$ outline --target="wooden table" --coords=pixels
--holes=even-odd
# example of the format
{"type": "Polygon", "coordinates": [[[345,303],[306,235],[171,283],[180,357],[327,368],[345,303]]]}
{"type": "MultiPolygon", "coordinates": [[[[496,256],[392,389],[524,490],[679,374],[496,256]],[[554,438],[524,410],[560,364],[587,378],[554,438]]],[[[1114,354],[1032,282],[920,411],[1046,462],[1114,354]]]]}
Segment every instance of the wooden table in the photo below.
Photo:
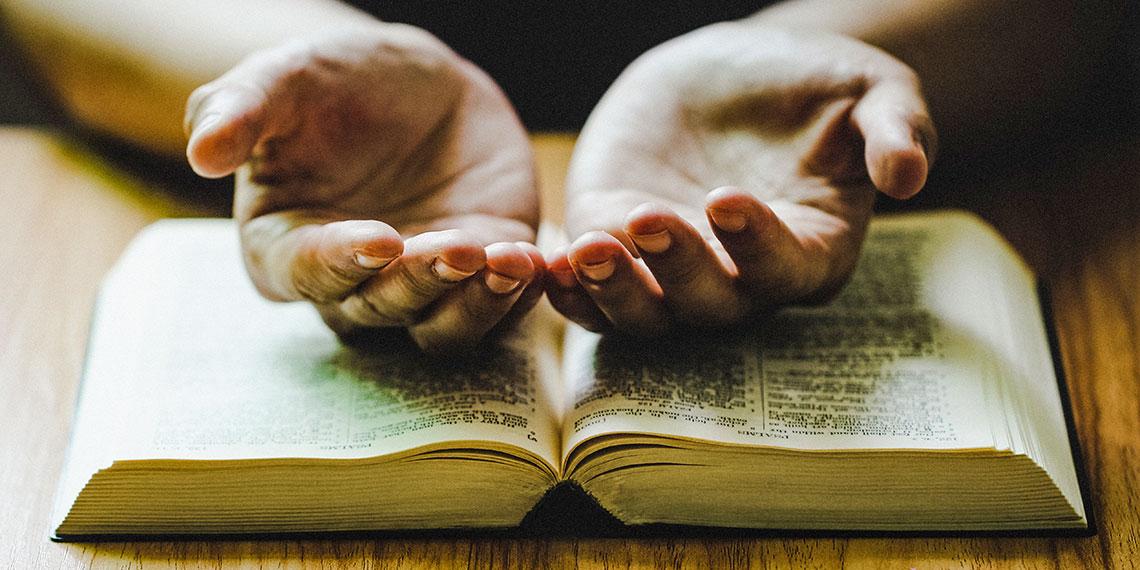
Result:
{"type": "MultiPolygon", "coordinates": [[[[919,201],[921,206],[964,205],[982,213],[1002,230],[1050,283],[1079,435],[1087,459],[1098,522],[1098,534],[1092,538],[850,539],[694,539],[356,540],[57,544],[47,541],[49,509],[68,438],[92,300],[101,277],[136,231],[161,216],[216,215],[224,197],[205,198],[157,188],[121,171],[83,145],[47,132],[0,128],[0,568],[222,568],[424,568],[440,566],[550,568],[580,566],[774,568],[790,567],[977,568],[1131,567],[1140,559],[1140,141],[1097,145],[1087,150],[1059,149],[1002,171],[947,180],[919,201]]],[[[562,179],[573,137],[564,135],[535,136],[548,211],[559,209],[562,179]]]]}

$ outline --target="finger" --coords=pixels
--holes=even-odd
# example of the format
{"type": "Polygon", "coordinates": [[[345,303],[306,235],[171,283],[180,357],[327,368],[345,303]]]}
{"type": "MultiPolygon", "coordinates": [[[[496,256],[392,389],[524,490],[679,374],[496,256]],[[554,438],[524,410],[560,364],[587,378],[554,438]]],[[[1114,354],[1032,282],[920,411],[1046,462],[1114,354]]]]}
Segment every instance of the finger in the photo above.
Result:
{"type": "Polygon", "coordinates": [[[876,187],[885,194],[900,199],[908,198],[919,192],[925,183],[936,146],[936,132],[915,79],[886,79],[873,86],[861,99],[852,111],[852,120],[865,142],[864,158],[869,176],[876,187]]]}
{"type": "Polygon", "coordinates": [[[496,243],[486,247],[486,264],[480,276],[466,280],[443,295],[421,322],[409,327],[409,332],[414,341],[423,349],[430,352],[442,352],[469,348],[473,346],[507,314],[535,274],[534,264],[526,251],[513,243],[496,243]]]}
{"type": "Polygon", "coordinates": [[[534,307],[542,297],[544,276],[546,272],[545,260],[535,244],[520,241],[514,243],[528,255],[534,269],[534,275],[523,289],[507,317],[502,320],[497,327],[510,326],[534,307]]]}
{"type": "MultiPolygon", "coordinates": [[[[671,199],[643,191],[610,189],[601,191],[580,191],[571,196],[566,208],[566,229],[570,235],[580,236],[590,231],[603,231],[615,237],[636,257],[640,254],[625,230],[626,215],[638,206],[651,201],[663,205],[683,214],[701,215],[699,211],[691,207],[690,203],[671,199]]],[[[688,198],[698,200],[705,193],[702,191],[688,198]]]]}
{"type": "Polygon", "coordinates": [[[194,171],[203,177],[218,178],[231,174],[248,159],[264,128],[269,104],[267,92],[253,82],[236,80],[231,74],[241,72],[243,68],[237,68],[229,74],[195,90],[188,99],[183,128],[189,138],[187,145],[187,158],[194,171]]]}
{"type": "Polygon", "coordinates": [[[305,299],[317,303],[327,303],[341,300],[363,282],[399,256],[403,250],[403,241],[398,232],[386,224],[373,220],[327,221],[319,216],[296,212],[282,212],[258,217],[242,225],[243,247],[252,279],[262,293],[272,300],[288,301],[305,299]]]}
{"type": "Polygon", "coordinates": [[[458,229],[420,234],[404,240],[404,253],[376,275],[362,284],[360,288],[341,303],[341,308],[349,319],[363,326],[408,326],[418,321],[421,311],[459,283],[484,268],[486,257],[484,249],[479,241],[458,229]]]}
{"type": "Polygon", "coordinates": [[[611,324],[579,282],[569,261],[566,247],[558,247],[546,259],[547,272],[544,281],[544,287],[552,306],[569,320],[590,331],[601,332],[609,328],[611,324]]]}
{"type": "Polygon", "coordinates": [[[668,323],[661,291],[646,270],[636,262],[625,246],[611,235],[600,231],[594,231],[581,236],[569,247],[567,256],[578,280],[589,296],[617,330],[640,335],[654,335],[663,333],[667,329],[668,323]]]}
{"type": "Polygon", "coordinates": [[[653,204],[643,204],[628,215],[625,227],[640,252],[641,257],[662,289],[665,301],[672,313],[685,322],[697,324],[721,324],[738,320],[747,312],[747,304],[733,283],[733,277],[710,245],[693,226],[667,208],[653,204]]]}
{"type": "Polygon", "coordinates": [[[799,239],[772,209],[748,192],[733,187],[721,187],[710,192],[707,198],[706,213],[716,236],[735,265],[739,281],[759,298],[761,304],[781,304],[800,298],[822,283],[826,277],[827,265],[825,256],[808,254],[799,239]]]}

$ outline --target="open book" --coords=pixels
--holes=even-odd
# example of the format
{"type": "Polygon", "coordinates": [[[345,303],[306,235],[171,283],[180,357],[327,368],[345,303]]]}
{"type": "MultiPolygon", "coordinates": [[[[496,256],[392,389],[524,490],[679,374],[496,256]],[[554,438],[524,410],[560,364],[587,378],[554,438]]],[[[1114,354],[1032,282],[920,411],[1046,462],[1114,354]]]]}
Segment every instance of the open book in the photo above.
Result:
{"type": "Polygon", "coordinates": [[[1031,272],[995,231],[970,214],[947,212],[875,219],[857,271],[842,295],[826,306],[787,309],[744,330],[694,333],[650,341],[605,337],[561,325],[539,308],[516,333],[459,360],[425,358],[397,335],[379,335],[362,347],[344,347],[306,304],[273,304],[258,297],[241,265],[236,228],[230,220],[174,220],[155,223],[136,238],[107,279],[97,304],[71,445],[60,485],[53,528],[56,539],[172,534],[197,535],[415,529],[494,528],[557,522],[584,530],[681,525],[740,528],[893,531],[962,531],[1087,529],[1088,523],[1043,315],[1031,272]]]}

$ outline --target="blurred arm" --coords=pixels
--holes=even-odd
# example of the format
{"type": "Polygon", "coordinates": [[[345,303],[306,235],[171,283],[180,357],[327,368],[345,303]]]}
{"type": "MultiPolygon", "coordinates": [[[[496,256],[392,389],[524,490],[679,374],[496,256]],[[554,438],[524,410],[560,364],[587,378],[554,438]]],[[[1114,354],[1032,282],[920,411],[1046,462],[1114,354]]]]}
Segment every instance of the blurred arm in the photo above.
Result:
{"type": "Polygon", "coordinates": [[[189,3],[178,0],[65,0],[46,2],[34,0],[0,0],[0,16],[70,114],[87,126],[175,157],[185,153],[182,119],[188,95],[194,88],[219,76],[251,52],[280,43],[292,37],[375,23],[369,15],[331,0],[197,0],[189,3]]]}
{"type": "MultiPolygon", "coordinates": [[[[921,78],[925,94],[945,146],[961,144],[980,147],[1025,130],[1026,123],[1048,123],[1054,113],[1084,96],[1105,69],[1108,51],[1123,17],[1123,3],[1106,0],[1066,1],[920,0],[790,0],[757,13],[752,19],[761,24],[835,32],[848,35],[884,49],[911,66],[921,78]]],[[[1053,129],[1065,125],[1046,125],[1053,129]]]]}

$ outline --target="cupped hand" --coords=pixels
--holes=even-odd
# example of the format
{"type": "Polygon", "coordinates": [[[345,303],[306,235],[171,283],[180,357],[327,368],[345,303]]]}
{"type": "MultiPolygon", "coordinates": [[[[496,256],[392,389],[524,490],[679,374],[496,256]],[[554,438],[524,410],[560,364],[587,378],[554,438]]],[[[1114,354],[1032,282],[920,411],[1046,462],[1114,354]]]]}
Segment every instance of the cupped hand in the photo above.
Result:
{"type": "Polygon", "coordinates": [[[854,269],[872,209],[875,188],[898,199],[915,195],[925,182],[936,137],[915,75],[907,66],[878,49],[844,36],[780,30],[742,22],[712,25],[652,49],[627,69],[593,112],[577,143],[567,180],[567,229],[576,240],[548,256],[547,294],[558,311],[588,329],[654,335],[683,327],[729,325],[786,304],[820,302],[837,293],[854,269]]]}
{"type": "Polygon", "coordinates": [[[236,171],[235,216],[241,224],[242,247],[248,271],[259,291],[271,300],[310,300],[333,329],[344,335],[362,328],[401,327],[424,349],[439,351],[471,345],[507,317],[526,311],[540,296],[544,260],[533,244],[539,209],[533,159],[525,131],[505,97],[489,77],[427,33],[408,26],[377,24],[374,28],[297,41],[254,54],[216,80],[197,89],[189,98],[185,124],[189,139],[187,154],[193,168],[203,176],[220,177],[236,171]]]}

